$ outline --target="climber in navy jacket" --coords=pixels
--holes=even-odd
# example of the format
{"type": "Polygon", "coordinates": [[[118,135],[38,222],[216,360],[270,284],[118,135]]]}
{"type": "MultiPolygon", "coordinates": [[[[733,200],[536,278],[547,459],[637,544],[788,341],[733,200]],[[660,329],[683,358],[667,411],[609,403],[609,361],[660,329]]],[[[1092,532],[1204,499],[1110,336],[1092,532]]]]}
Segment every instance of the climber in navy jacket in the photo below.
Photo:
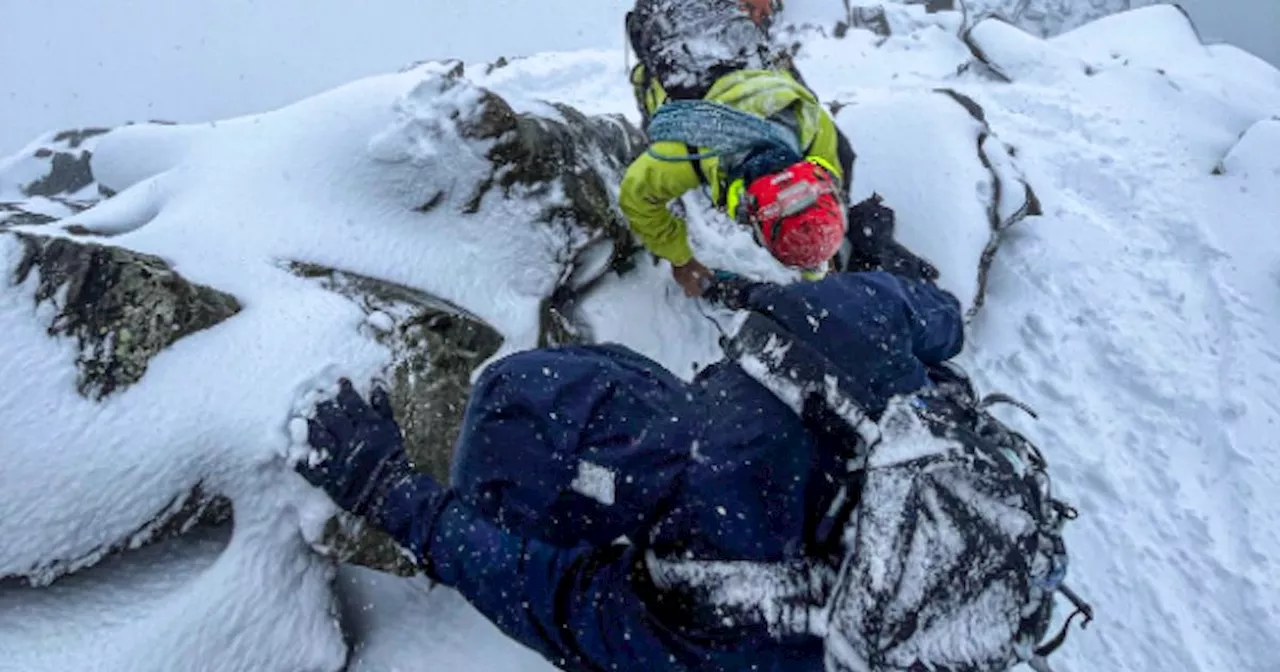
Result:
{"type": "MultiPolygon", "coordinates": [[[[746,618],[734,629],[703,627],[686,592],[671,591],[654,566],[665,558],[786,562],[824,552],[814,531],[836,494],[831,478],[840,458],[804,416],[756,381],[731,357],[712,365],[687,384],[657,364],[618,345],[540,349],[512,355],[489,366],[472,391],[447,488],[411,467],[384,391],[374,389],[367,404],[346,380],[336,398],[318,404],[308,437],[316,453],[297,470],[344,509],[387,531],[417,558],[427,575],[457,590],[503,631],[565,670],[822,670],[822,642],[813,636],[787,636],[746,618]]],[[[874,417],[896,395],[910,394],[928,385],[927,367],[956,356],[962,345],[962,322],[957,299],[932,285],[879,272],[833,274],[822,281],[784,286],[757,284],[741,288],[742,305],[826,357],[853,385],[853,397],[874,417]]]]}

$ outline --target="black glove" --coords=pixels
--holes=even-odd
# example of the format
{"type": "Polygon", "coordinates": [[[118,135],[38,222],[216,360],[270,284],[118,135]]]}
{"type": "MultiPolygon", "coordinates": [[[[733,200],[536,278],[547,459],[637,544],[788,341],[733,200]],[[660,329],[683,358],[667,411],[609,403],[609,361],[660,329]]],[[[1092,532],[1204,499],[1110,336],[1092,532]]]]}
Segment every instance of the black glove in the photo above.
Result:
{"type": "Polygon", "coordinates": [[[883,199],[877,193],[850,207],[847,214],[849,227],[847,238],[849,246],[841,249],[838,266],[840,270],[854,272],[858,271],[883,270],[898,276],[926,282],[935,282],[939,276],[938,270],[928,261],[909,250],[894,238],[896,219],[894,211],[883,203],[883,199]]]}
{"type": "Polygon", "coordinates": [[[716,269],[707,280],[703,292],[703,297],[707,300],[721,305],[731,310],[741,310],[745,308],[748,293],[752,288],[764,283],[751,280],[731,272],[716,269]]]}
{"type": "Polygon", "coordinates": [[[383,506],[388,493],[394,486],[414,478],[415,473],[405,453],[400,429],[394,418],[387,392],[381,388],[374,389],[367,404],[354,389],[349,379],[341,379],[339,392],[335,398],[317,404],[314,418],[308,420],[308,443],[321,454],[315,465],[304,459],[295,469],[310,483],[323,489],[339,507],[376,525],[382,525],[383,506]]]}
{"type": "Polygon", "coordinates": [[[846,237],[850,245],[847,256],[841,260],[841,271],[866,271],[880,268],[882,252],[888,243],[892,241],[896,222],[894,211],[883,204],[883,200],[877,193],[850,207],[847,212],[848,225],[849,229],[846,237]]]}

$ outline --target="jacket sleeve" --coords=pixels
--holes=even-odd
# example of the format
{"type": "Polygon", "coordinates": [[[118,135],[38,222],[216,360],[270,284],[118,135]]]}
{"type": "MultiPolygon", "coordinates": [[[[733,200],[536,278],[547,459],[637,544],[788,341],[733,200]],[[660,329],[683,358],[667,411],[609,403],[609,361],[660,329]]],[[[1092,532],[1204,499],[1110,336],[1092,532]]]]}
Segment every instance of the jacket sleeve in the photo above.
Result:
{"type": "Polygon", "coordinates": [[[562,548],[506,532],[436,485],[429,476],[418,475],[417,479],[394,488],[384,503],[383,528],[414,555],[432,578],[457,590],[464,598],[508,636],[534,650],[559,667],[572,672],[614,669],[670,669],[672,650],[666,633],[650,612],[637,587],[647,585],[639,550],[626,546],[562,548]]]}
{"type": "MultiPolygon", "coordinates": [[[[824,280],[783,286],[763,283],[748,291],[747,305],[774,318],[792,329],[804,329],[819,315],[830,313],[845,325],[846,336],[833,342],[833,346],[850,354],[856,350],[869,349],[882,359],[908,355],[927,365],[938,364],[959,354],[964,344],[964,325],[960,303],[955,296],[931,283],[909,279],[882,271],[829,274],[824,280]]],[[[869,366],[864,357],[850,355],[862,367],[869,366]]]]}
{"type": "Polygon", "coordinates": [[[926,365],[937,365],[961,353],[964,342],[964,325],[960,303],[955,296],[932,283],[910,279],[885,272],[880,271],[860,274],[869,285],[882,287],[899,300],[908,317],[911,333],[913,354],[926,365]]]}
{"type": "MultiPolygon", "coordinates": [[[[700,183],[691,163],[687,161],[664,161],[645,153],[635,160],[628,168],[622,182],[619,204],[632,229],[647,249],[657,256],[679,266],[687,263],[693,256],[688,239],[686,223],[669,211],[668,204],[689,191],[699,187],[700,183]]],[[[673,142],[659,142],[652,145],[655,151],[668,156],[687,156],[687,150],[682,144],[673,142]]]]}

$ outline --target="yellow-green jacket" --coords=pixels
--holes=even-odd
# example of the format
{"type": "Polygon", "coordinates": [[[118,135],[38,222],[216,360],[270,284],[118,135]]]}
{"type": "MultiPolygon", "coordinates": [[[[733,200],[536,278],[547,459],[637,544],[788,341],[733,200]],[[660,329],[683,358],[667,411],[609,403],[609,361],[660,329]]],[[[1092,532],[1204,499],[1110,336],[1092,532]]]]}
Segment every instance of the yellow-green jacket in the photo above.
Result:
{"type": "MultiPolygon", "coordinates": [[[[652,253],[679,266],[692,259],[685,222],[670,212],[668,203],[703,185],[697,169],[704,175],[713,203],[723,208],[728,183],[716,157],[695,161],[672,161],[659,159],[644,153],[628,167],[621,186],[620,206],[634,232],[652,253]]],[[[722,77],[711,88],[704,98],[765,118],[794,106],[800,134],[799,143],[809,157],[815,157],[838,173],[837,131],[833,121],[814,95],[787,73],[773,70],[742,70],[722,77]]],[[[646,82],[639,65],[631,74],[638,101],[649,116],[667,99],[656,79],[646,82]]],[[[689,156],[688,147],[679,142],[663,141],[652,144],[653,151],[665,156],[689,156]]]]}

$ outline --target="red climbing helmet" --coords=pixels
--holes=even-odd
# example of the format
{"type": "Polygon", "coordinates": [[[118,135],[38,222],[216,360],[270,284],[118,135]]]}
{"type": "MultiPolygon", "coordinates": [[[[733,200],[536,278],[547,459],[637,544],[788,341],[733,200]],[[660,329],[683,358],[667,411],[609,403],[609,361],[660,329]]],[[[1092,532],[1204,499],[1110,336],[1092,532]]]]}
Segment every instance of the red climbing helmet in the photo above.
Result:
{"type": "Polygon", "coordinates": [[[794,164],[781,171],[760,177],[747,185],[735,216],[752,226],[758,242],[783,264],[796,268],[817,269],[838,253],[847,229],[845,210],[839,194],[838,182],[829,170],[810,160],[804,160],[794,164]]]}

